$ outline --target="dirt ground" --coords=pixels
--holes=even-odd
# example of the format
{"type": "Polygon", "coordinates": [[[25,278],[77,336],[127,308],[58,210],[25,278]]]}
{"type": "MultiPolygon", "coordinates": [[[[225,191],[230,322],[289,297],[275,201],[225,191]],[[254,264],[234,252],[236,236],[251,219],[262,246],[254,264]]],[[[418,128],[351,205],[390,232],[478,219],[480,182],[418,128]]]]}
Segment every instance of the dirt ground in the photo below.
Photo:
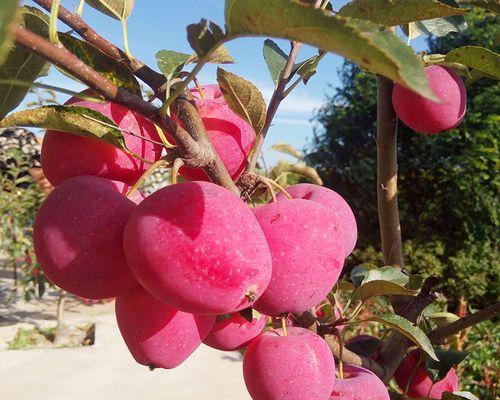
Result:
{"type": "Polygon", "coordinates": [[[20,327],[31,327],[35,325],[43,327],[55,326],[56,297],[50,296],[42,301],[26,302],[17,296],[13,298],[4,280],[0,284],[0,400],[135,400],[139,399],[148,400],[246,400],[250,399],[243,381],[240,353],[223,353],[202,345],[188,360],[176,369],[149,371],[147,367],[136,364],[120,336],[113,312],[114,303],[86,306],[76,300],[69,300],[66,309],[66,321],[71,324],[96,323],[96,337],[95,346],[76,348],[17,350],[7,350],[8,344],[20,327]]]}

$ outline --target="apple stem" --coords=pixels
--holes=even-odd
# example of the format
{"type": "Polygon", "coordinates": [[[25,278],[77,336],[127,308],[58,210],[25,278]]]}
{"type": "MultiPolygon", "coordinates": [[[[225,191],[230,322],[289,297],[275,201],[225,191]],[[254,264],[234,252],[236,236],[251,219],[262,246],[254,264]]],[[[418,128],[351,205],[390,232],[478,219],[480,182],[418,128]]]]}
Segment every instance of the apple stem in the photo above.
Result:
{"type": "Polygon", "coordinates": [[[273,202],[277,202],[277,199],[274,190],[273,186],[270,183],[271,180],[263,176],[259,176],[257,180],[257,182],[258,182],[264,186],[265,186],[269,193],[271,197],[273,202]]]}
{"type": "Polygon", "coordinates": [[[200,84],[198,79],[197,78],[193,78],[193,81],[195,85],[197,90],[199,93],[201,98],[204,99],[206,97],[204,91],[204,90],[200,84]]]}
{"type": "Polygon", "coordinates": [[[287,336],[286,321],[286,316],[282,316],[281,319],[283,335],[286,336],[287,336]]]}
{"type": "Polygon", "coordinates": [[[339,343],[339,353],[338,357],[339,367],[339,371],[338,369],[340,379],[344,379],[343,366],[343,353],[344,345],[341,333],[340,332],[336,327],[333,331],[335,336],[336,336],[339,343]]]}
{"type": "Polygon", "coordinates": [[[126,195],[129,199],[131,197],[134,192],[138,190],[139,187],[143,184],[147,177],[151,175],[155,170],[167,164],[169,162],[164,159],[160,159],[151,165],[141,176],[136,182],[129,190],[126,195]]]}
{"type": "Polygon", "coordinates": [[[178,180],[179,170],[184,164],[184,161],[180,158],[176,158],[173,163],[172,171],[171,182],[173,185],[177,184],[178,180]]]}

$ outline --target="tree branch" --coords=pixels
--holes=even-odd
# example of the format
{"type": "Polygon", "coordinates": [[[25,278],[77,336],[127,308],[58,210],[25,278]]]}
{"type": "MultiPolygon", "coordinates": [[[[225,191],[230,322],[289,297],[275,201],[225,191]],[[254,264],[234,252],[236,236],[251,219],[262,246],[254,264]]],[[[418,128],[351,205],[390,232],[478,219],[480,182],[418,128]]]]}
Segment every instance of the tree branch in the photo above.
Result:
{"type": "Polygon", "coordinates": [[[377,80],[377,187],[378,209],[382,251],[385,265],[389,265],[403,267],[403,260],[401,231],[398,207],[397,186],[397,118],[392,105],[392,94],[393,82],[384,77],[378,75],[377,80]]]}
{"type": "MultiPolygon", "coordinates": [[[[166,83],[166,79],[163,74],[158,73],[137,59],[129,59],[123,50],[114,45],[101,36],[94,30],[79,16],[60,5],[59,7],[58,18],[76,32],[80,36],[88,42],[112,58],[120,62],[130,69],[134,75],[135,75],[152,88],[156,95],[160,87],[166,83]]],[[[32,0],[37,4],[50,12],[52,6],[53,0],[32,0]]]]}
{"type": "MultiPolygon", "coordinates": [[[[173,137],[178,147],[179,153],[188,165],[195,167],[203,167],[212,182],[216,183],[234,192],[240,193],[212,145],[208,137],[202,143],[198,143],[188,132],[169,118],[161,118],[156,107],[146,102],[142,98],[116,86],[80,60],[80,59],[63,47],[56,46],[39,36],[19,26],[14,26],[10,29],[17,44],[53,63],[65,70],[102,95],[108,100],[119,103],[138,112],[143,115],[154,120],[173,137]]],[[[187,101],[176,106],[180,108],[195,108],[187,101]]]]}
{"type": "Polygon", "coordinates": [[[448,337],[458,333],[481,322],[494,318],[500,314],[500,302],[498,302],[484,309],[468,315],[448,325],[436,329],[430,333],[429,337],[432,343],[436,344],[440,344],[448,337]]]}

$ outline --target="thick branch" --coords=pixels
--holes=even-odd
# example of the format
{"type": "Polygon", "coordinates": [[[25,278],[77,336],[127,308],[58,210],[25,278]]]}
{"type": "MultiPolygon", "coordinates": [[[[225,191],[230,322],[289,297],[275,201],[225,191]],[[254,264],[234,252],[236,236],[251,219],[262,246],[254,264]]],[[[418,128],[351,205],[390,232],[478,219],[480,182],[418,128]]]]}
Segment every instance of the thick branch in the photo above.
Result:
{"type": "Polygon", "coordinates": [[[448,325],[436,329],[430,333],[429,337],[434,344],[440,344],[448,337],[458,333],[481,322],[494,318],[500,314],[500,302],[498,302],[484,309],[468,315],[448,325]]]}
{"type": "MultiPolygon", "coordinates": [[[[153,119],[173,137],[178,147],[180,155],[187,160],[188,165],[202,166],[209,177],[212,181],[235,192],[240,193],[208,139],[201,145],[185,130],[169,118],[161,118],[156,107],[146,102],[140,97],[133,94],[122,88],[118,87],[106,79],[66,49],[55,45],[35,34],[18,26],[12,26],[12,33],[17,44],[59,66],[102,95],[107,99],[121,104],[153,119]]],[[[188,101],[179,107],[194,107],[188,101]]]]}
{"type": "Polygon", "coordinates": [[[377,186],[378,210],[382,249],[385,265],[389,265],[403,267],[402,241],[398,207],[397,188],[397,120],[391,100],[393,84],[389,79],[379,76],[377,80],[377,186]]]}
{"type": "MultiPolygon", "coordinates": [[[[407,349],[413,344],[403,334],[393,329],[390,337],[377,361],[385,368],[384,374],[381,378],[386,383],[391,379],[395,371],[405,356],[407,349]]],[[[436,299],[436,294],[433,289],[439,281],[437,278],[431,277],[426,280],[419,294],[409,302],[400,314],[410,321],[416,323],[423,310],[436,299]]]]}
{"type": "MultiPolygon", "coordinates": [[[[166,78],[161,74],[155,71],[137,59],[129,59],[124,52],[101,36],[96,32],[80,17],[76,14],[71,12],[62,6],[59,6],[58,18],[63,22],[70,27],[84,39],[89,43],[93,45],[112,58],[123,63],[127,67],[139,78],[151,87],[156,92],[166,82],[166,78]]],[[[52,6],[53,0],[33,0],[34,2],[50,12],[52,6]]]]}

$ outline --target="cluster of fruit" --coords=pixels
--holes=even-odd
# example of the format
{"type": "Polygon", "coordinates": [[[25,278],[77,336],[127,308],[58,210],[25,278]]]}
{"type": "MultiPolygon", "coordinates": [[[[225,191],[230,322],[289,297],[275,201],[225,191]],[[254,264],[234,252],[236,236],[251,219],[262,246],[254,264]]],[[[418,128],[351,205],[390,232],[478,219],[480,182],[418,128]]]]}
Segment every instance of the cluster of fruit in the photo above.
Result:
{"type": "MultiPolygon", "coordinates": [[[[288,195],[279,194],[274,202],[251,209],[235,194],[208,181],[201,170],[185,168],[180,172],[188,181],[168,186],[146,197],[139,192],[129,193],[130,188],[146,170],[147,164],[104,142],[61,132],[47,131],[42,150],[42,166],[48,179],[56,186],[39,210],[34,229],[35,250],[42,269],[53,283],[75,295],[91,299],[116,298],[116,316],[121,334],[136,361],[152,368],[173,368],[185,361],[202,342],[217,349],[229,351],[247,347],[243,367],[247,387],[253,399],[330,399],[355,398],[390,399],[385,385],[371,372],[357,367],[346,367],[343,380],[336,379],[334,358],[326,342],[318,334],[296,326],[263,332],[268,318],[303,312],[321,303],[339,278],[346,257],[352,252],[357,240],[356,220],[348,204],[334,191],[311,184],[298,184],[287,189],[288,195]],[[251,308],[257,311],[250,320],[243,318],[241,311],[251,308]]],[[[252,127],[230,110],[217,86],[207,86],[194,96],[196,105],[216,150],[234,179],[241,174],[253,142],[252,127]]],[[[128,149],[153,162],[161,157],[157,128],[149,120],[115,103],[94,103],[73,99],[66,103],[94,109],[109,117],[124,131],[128,149]]]]}

